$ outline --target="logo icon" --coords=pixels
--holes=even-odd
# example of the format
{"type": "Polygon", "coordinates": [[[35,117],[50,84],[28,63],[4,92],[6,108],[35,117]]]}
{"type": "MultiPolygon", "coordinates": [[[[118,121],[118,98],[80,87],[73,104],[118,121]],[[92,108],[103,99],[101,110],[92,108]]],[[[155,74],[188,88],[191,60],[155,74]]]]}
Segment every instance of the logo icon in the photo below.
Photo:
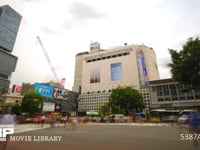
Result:
{"type": "Polygon", "coordinates": [[[12,125],[0,125],[0,141],[6,141],[7,139],[6,138],[8,137],[6,136],[14,133],[14,126],[12,125]]]}

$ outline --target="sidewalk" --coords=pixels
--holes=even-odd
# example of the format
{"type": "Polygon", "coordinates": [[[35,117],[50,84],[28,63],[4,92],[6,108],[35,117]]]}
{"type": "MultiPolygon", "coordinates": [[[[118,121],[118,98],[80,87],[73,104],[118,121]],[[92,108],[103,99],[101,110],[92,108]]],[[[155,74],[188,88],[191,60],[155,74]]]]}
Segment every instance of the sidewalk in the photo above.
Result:
{"type": "MultiPolygon", "coordinates": [[[[94,126],[92,125],[108,126],[120,126],[118,125],[123,126],[150,126],[161,127],[163,126],[168,127],[173,126],[177,126],[176,124],[168,123],[134,123],[136,122],[128,123],[97,123],[89,122],[87,123],[78,123],[77,126],[84,126],[82,125],[87,126],[91,125],[94,126]]],[[[13,133],[17,133],[30,131],[39,130],[49,128],[51,127],[50,124],[45,124],[42,128],[41,125],[35,124],[16,124],[14,128],[15,128],[15,132],[13,133]]],[[[63,124],[58,124],[60,123],[56,124],[55,123],[54,127],[62,127],[65,125],[63,124]]]]}

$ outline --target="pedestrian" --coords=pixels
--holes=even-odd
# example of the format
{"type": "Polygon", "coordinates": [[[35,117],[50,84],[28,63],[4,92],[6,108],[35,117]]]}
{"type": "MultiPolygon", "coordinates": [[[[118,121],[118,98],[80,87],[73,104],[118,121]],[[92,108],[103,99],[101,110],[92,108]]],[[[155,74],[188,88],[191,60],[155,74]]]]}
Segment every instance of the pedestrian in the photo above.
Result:
{"type": "Polygon", "coordinates": [[[38,127],[40,127],[41,119],[41,115],[37,115],[35,118],[37,128],[38,127]]]}
{"type": "MultiPolygon", "coordinates": [[[[14,126],[15,122],[15,118],[14,115],[10,114],[7,110],[5,113],[1,114],[0,119],[0,125],[5,126],[7,125],[15,127],[14,126]]],[[[6,140],[7,141],[0,141],[0,149],[2,150],[6,150],[7,144],[8,146],[9,135],[7,135],[6,140]]]]}
{"type": "Polygon", "coordinates": [[[104,117],[105,116],[101,115],[101,119],[100,122],[103,123],[104,123],[104,117]]]}
{"type": "Polygon", "coordinates": [[[41,117],[41,127],[44,127],[45,122],[46,118],[47,117],[43,114],[41,117]]]}
{"type": "Polygon", "coordinates": [[[72,117],[71,124],[72,130],[75,130],[75,127],[78,122],[77,119],[73,118],[72,117]]]}
{"type": "Polygon", "coordinates": [[[63,120],[64,126],[65,129],[67,127],[67,123],[68,119],[67,116],[64,116],[63,120]]]}
{"type": "MultiPolygon", "coordinates": [[[[199,128],[200,124],[199,125],[200,121],[199,123],[200,119],[200,116],[198,112],[194,112],[191,114],[190,125],[190,133],[195,134],[199,134],[200,132],[199,128]]],[[[196,139],[192,141],[194,142],[194,147],[198,148],[197,147],[198,145],[198,141],[196,139]]]]}
{"type": "Polygon", "coordinates": [[[197,112],[193,112],[192,114],[191,112],[190,126],[190,132],[193,133],[199,133],[199,113],[197,112]]]}

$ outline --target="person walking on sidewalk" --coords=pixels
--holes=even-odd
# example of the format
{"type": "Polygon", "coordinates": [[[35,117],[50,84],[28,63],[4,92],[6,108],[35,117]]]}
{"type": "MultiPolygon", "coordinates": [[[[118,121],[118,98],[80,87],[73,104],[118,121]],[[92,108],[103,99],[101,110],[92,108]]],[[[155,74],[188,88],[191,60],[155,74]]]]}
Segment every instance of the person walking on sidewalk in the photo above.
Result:
{"type": "Polygon", "coordinates": [[[41,117],[41,127],[45,127],[44,126],[46,120],[46,116],[43,114],[41,117]]]}
{"type": "MultiPolygon", "coordinates": [[[[6,112],[2,114],[1,113],[0,120],[0,125],[6,126],[7,125],[15,127],[14,126],[15,122],[15,118],[13,114],[10,114],[8,111],[6,112]]],[[[7,144],[8,146],[9,135],[6,136],[6,141],[0,141],[0,150],[6,150],[7,144]]]]}
{"type": "Polygon", "coordinates": [[[67,127],[68,117],[66,116],[65,115],[63,119],[64,127],[65,129],[67,127]]]}

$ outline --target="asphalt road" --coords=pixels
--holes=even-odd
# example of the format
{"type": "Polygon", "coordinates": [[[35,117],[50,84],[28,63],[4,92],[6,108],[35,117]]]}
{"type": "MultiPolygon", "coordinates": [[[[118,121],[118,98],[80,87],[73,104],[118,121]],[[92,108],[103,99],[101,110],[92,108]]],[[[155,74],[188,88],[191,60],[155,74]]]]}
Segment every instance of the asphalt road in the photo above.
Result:
{"type": "Polygon", "coordinates": [[[179,131],[177,127],[166,127],[144,126],[135,126],[113,125],[115,126],[109,125],[82,125],[80,126],[76,126],[75,130],[72,130],[70,126],[66,128],[60,127],[50,128],[34,131],[15,134],[14,136],[28,136],[32,138],[34,136],[62,136],[61,141],[53,142],[41,142],[30,140],[32,141],[8,141],[7,150],[187,150],[200,149],[200,148],[194,147],[193,140],[181,140],[179,131]]]}

